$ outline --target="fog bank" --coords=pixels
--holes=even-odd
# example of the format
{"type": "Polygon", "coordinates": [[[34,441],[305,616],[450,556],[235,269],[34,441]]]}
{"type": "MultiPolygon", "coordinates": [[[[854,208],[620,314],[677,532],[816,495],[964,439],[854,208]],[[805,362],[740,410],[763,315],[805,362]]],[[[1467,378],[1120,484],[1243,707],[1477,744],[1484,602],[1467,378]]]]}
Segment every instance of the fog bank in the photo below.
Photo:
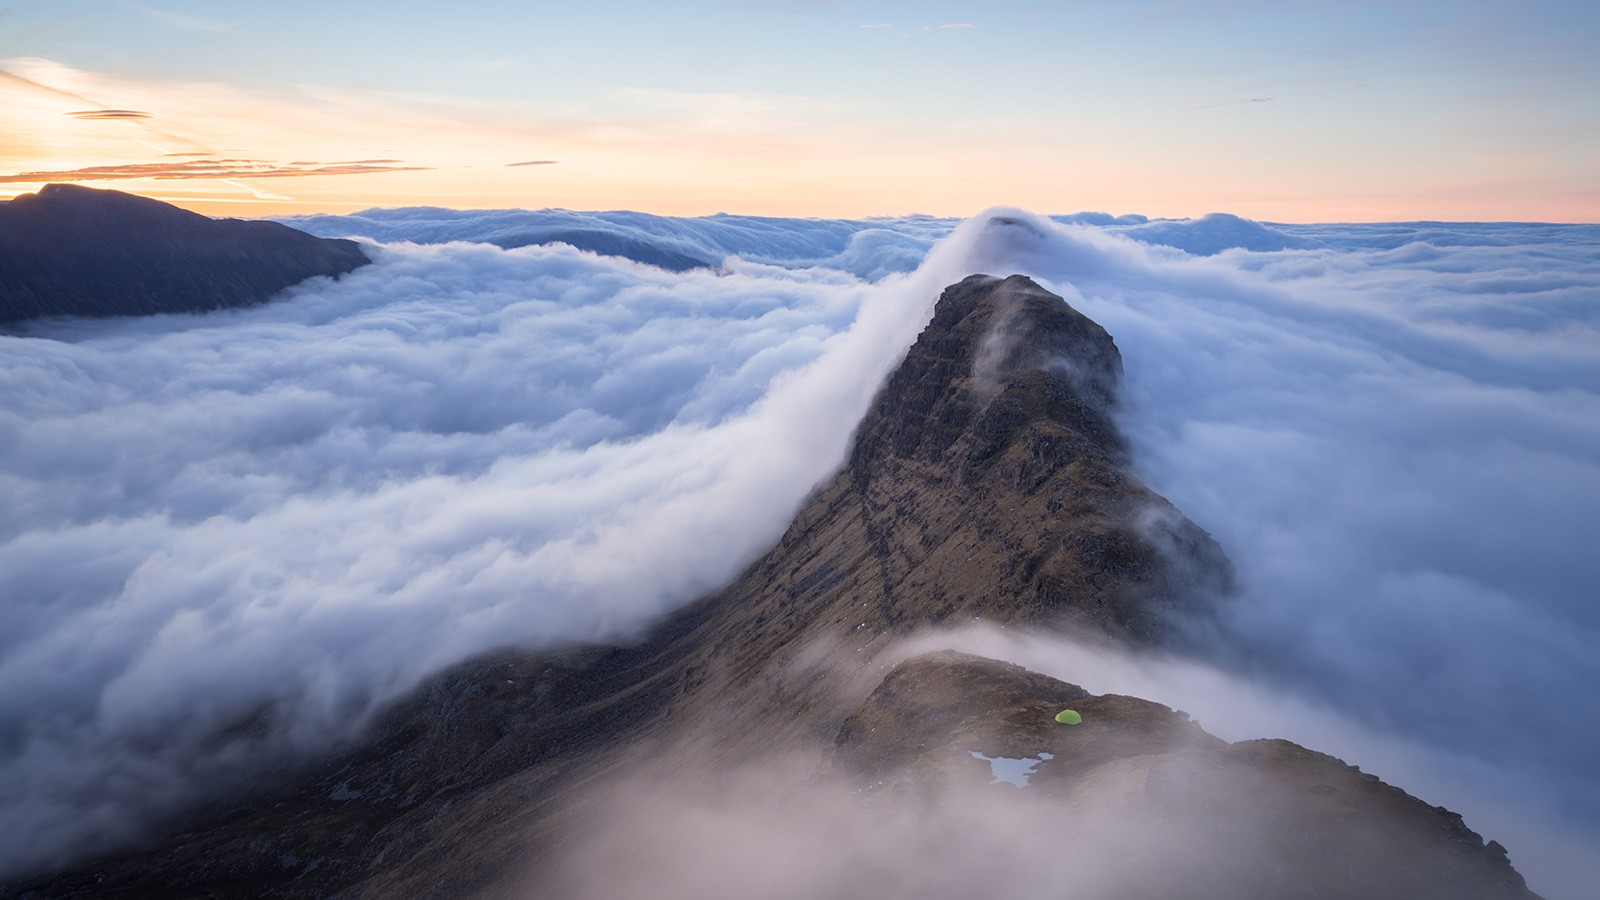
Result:
{"type": "MultiPolygon", "coordinates": [[[[727,579],[778,536],[807,490],[838,463],[871,393],[914,338],[942,287],[972,272],[1032,274],[1108,329],[1127,370],[1122,418],[1144,477],[1223,544],[1242,580],[1213,651],[1220,664],[1418,748],[1500,776],[1530,815],[1567,836],[1600,833],[1600,610],[1590,598],[1600,572],[1587,544],[1600,522],[1600,228],[1501,225],[1272,226],[1219,216],[1179,223],[1004,211],[968,220],[672,220],[598,213],[580,225],[666,241],[716,263],[680,273],[556,245],[504,250],[487,243],[404,243],[510,234],[516,215],[399,210],[320,220],[323,233],[357,233],[356,218],[385,225],[374,264],[336,282],[308,282],[267,307],[213,315],[46,323],[0,341],[0,594],[10,626],[0,636],[0,817],[0,875],[122,841],[267,758],[325,748],[428,673],[496,645],[542,646],[622,637],[727,579]],[[216,742],[217,732],[245,720],[261,725],[255,738],[216,742]]],[[[1466,807],[1451,787],[1428,801],[1466,807]]],[[[1522,848],[1512,858],[1543,889],[1522,848]]]]}

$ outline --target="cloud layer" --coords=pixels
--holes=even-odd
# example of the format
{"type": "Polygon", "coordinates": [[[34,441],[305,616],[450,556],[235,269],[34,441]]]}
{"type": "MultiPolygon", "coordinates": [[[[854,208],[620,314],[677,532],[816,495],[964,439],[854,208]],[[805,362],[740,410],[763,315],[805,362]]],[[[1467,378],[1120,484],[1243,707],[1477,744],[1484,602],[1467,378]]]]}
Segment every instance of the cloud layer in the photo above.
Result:
{"type": "Polygon", "coordinates": [[[282,302],[234,315],[63,323],[5,343],[0,581],[10,624],[0,642],[0,762],[6,831],[33,837],[7,843],[6,869],[39,861],[89,837],[117,836],[239,767],[239,756],[322,747],[428,672],[494,645],[614,639],[726,579],[780,533],[804,493],[842,456],[850,430],[899,347],[908,344],[938,287],[926,280],[872,289],[838,272],[793,273],[762,267],[681,275],[559,248],[504,251],[483,245],[385,248],[376,264],[338,282],[305,284],[282,302]],[[217,730],[265,716],[271,738],[253,750],[216,742],[217,730]]]}
{"type": "Polygon", "coordinates": [[[10,625],[0,637],[0,821],[10,835],[0,871],[13,871],[121,839],[270,754],[321,749],[429,672],[490,646],[615,638],[726,579],[778,535],[807,490],[837,462],[870,394],[916,333],[941,287],[973,271],[1036,275],[1110,330],[1126,358],[1125,421],[1147,479],[1222,542],[1245,587],[1227,614],[1218,657],[1421,746],[1446,747],[1508,776],[1550,820],[1600,830],[1600,712],[1594,565],[1584,540],[1600,530],[1600,270],[1595,229],[1481,225],[1265,226],[1223,216],[1170,224],[1096,216],[842,221],[417,209],[298,221],[324,234],[363,233],[382,241],[377,262],[337,282],[307,283],[266,308],[204,316],[54,324],[0,340],[0,588],[10,625]],[[718,268],[677,273],[555,246],[505,250],[483,243],[554,225],[613,231],[717,261],[718,268]],[[244,721],[265,738],[218,742],[217,731],[244,721]]]}
{"type": "Polygon", "coordinates": [[[365,237],[373,240],[430,243],[457,241],[490,243],[503,248],[558,241],[571,234],[612,236],[613,242],[654,249],[655,258],[695,259],[712,265],[731,255],[747,261],[794,268],[815,267],[839,269],[869,280],[917,269],[934,242],[949,235],[960,220],[923,216],[893,219],[830,220],[721,215],[693,218],[666,217],[630,211],[580,212],[565,210],[457,210],[425,207],[369,210],[349,216],[317,215],[281,218],[281,222],[324,237],[365,237]]]}
{"type": "MultiPolygon", "coordinates": [[[[320,175],[345,175],[405,171],[423,171],[426,167],[405,166],[399,160],[382,159],[329,162],[298,161],[283,163],[244,159],[198,159],[181,161],[84,167],[70,170],[32,171],[0,175],[0,183],[93,182],[149,178],[157,180],[280,178],[320,175]]],[[[81,118],[111,119],[148,118],[143,114],[111,110],[77,116],[81,118]]],[[[191,156],[196,154],[167,154],[191,156]]]]}

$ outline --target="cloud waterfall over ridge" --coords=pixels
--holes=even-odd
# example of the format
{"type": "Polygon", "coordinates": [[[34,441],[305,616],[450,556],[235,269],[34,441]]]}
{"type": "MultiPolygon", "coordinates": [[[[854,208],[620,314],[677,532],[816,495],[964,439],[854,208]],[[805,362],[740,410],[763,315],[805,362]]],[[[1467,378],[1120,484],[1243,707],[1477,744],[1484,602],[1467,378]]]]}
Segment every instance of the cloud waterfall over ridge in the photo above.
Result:
{"type": "MultiPolygon", "coordinates": [[[[1237,666],[1284,682],[1384,729],[1467,753],[1506,772],[1507,785],[1586,828],[1600,828],[1600,700],[1600,618],[1587,592],[1599,574],[1581,539],[1600,530],[1600,236],[1539,226],[1429,227],[1452,240],[1403,240],[1409,226],[1284,226],[1284,241],[1228,218],[1159,230],[1212,256],[1137,242],[1141,221],[1058,221],[1008,211],[968,220],[921,257],[948,222],[761,220],[762,249],[743,258],[700,220],[664,220],[720,266],[675,273],[557,246],[502,250],[487,244],[382,245],[377,263],[334,283],[307,283],[268,307],[203,316],[51,323],[0,341],[0,594],[12,625],[0,638],[0,821],[12,835],[0,873],[52,860],[134,831],[268,754],[318,749],[430,672],[492,646],[616,638],[724,580],[778,536],[807,490],[842,458],[853,425],[945,285],[973,272],[1034,274],[1111,332],[1126,360],[1124,422],[1150,484],[1217,537],[1239,568],[1244,590],[1225,616],[1237,666]],[[868,229],[896,248],[893,265],[877,270],[843,254],[868,229]],[[218,728],[263,721],[256,738],[217,741],[218,728]]],[[[394,221],[384,240],[437,238],[417,224],[438,211],[373,211],[394,221]]],[[[452,228],[500,229],[496,214],[452,219],[452,228]]]]}
{"type": "Polygon", "coordinates": [[[798,273],[751,264],[681,275],[559,247],[513,250],[455,244],[383,247],[378,263],[336,283],[305,284],[280,303],[237,313],[44,325],[7,343],[0,430],[6,437],[0,586],[14,625],[0,640],[0,817],[9,833],[33,836],[10,844],[0,869],[31,865],[185,803],[208,781],[241,774],[251,758],[323,747],[429,673],[491,647],[623,639],[660,614],[719,585],[779,536],[806,491],[836,465],[872,392],[920,326],[948,273],[937,268],[872,286],[828,269],[798,273]],[[268,735],[257,743],[216,740],[218,731],[248,721],[268,735]]]}

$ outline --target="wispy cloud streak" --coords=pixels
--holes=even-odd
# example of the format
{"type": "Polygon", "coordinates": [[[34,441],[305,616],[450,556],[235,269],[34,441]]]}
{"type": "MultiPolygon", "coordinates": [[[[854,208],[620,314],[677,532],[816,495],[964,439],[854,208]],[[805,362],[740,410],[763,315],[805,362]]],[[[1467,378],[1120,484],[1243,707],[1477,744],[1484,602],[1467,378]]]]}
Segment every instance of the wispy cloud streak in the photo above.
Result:
{"type": "Polygon", "coordinates": [[[112,120],[145,119],[152,118],[151,113],[134,110],[111,109],[77,111],[66,113],[70,117],[82,120],[112,120]]]}
{"type": "Polygon", "coordinates": [[[1185,107],[1179,111],[1187,111],[1209,109],[1229,106],[1255,104],[1272,102],[1277,98],[1269,97],[1251,97],[1249,98],[1239,98],[1218,102],[1202,104],[1185,107]]]}
{"type": "MultiPolygon", "coordinates": [[[[329,163],[302,161],[281,164],[248,159],[205,159],[179,162],[95,166],[66,170],[22,172],[0,176],[0,183],[88,182],[136,179],[172,180],[306,177],[324,175],[352,175],[407,171],[427,171],[429,167],[397,165],[398,160],[365,160],[329,163]]],[[[174,156],[185,156],[190,154],[170,154],[174,156]]]]}

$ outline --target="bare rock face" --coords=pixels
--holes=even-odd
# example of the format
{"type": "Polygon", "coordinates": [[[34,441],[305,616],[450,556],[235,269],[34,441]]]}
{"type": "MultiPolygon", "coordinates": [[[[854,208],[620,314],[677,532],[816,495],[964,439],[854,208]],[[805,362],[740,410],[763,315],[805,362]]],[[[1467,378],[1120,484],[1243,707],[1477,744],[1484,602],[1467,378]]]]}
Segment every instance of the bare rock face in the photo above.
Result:
{"type": "Polygon", "coordinates": [[[51,316],[101,317],[196,312],[259,305],[289,286],[316,275],[337,276],[370,262],[354,241],[318,238],[274,222],[215,220],[157,201],[121,192],[54,184],[0,204],[0,324],[51,316]]]}
{"type": "Polygon", "coordinates": [[[817,500],[848,492],[859,504],[859,521],[881,566],[885,615],[925,622],[966,615],[991,620],[1073,620],[1120,637],[1146,642],[1163,638],[1175,613],[1204,613],[1204,600],[1228,590],[1232,569],[1212,538],[1138,481],[1128,469],[1128,450],[1111,419],[1121,372],[1120,354],[1106,331],[1022,275],[1003,279],[974,275],[946,290],[924,332],[881,392],[861,427],[847,470],[848,485],[835,481],[817,500]]]}
{"type": "MultiPolygon", "coordinates": [[[[1380,817],[1432,848],[1447,833],[1470,845],[1465,870],[1509,897],[1521,883],[1507,864],[1481,861],[1482,842],[1425,805],[1322,756],[1277,742],[1229,746],[1160,705],[1130,697],[1100,696],[1002,663],[945,655],[912,660],[885,677],[877,660],[916,628],[981,619],[1139,644],[1167,642],[1179,617],[1201,615],[1232,580],[1227,560],[1206,533],[1137,481],[1112,417],[1121,363],[1110,335],[1026,278],[973,276],[945,290],[927,327],[874,401],[844,468],[809,497],[780,542],[730,586],[670,616],[635,645],[540,654],[513,652],[462,664],[396,705],[358,745],[252,797],[198,813],[161,844],[12,889],[21,896],[463,896],[486,892],[520,871],[518,896],[601,896],[580,877],[548,878],[570,856],[593,789],[651,755],[694,759],[698,767],[722,773],[797,747],[821,753],[819,779],[856,786],[865,805],[932,792],[950,778],[981,778],[988,770],[977,756],[1054,756],[1037,773],[1039,802],[1111,808],[1134,796],[1134,829],[1110,831],[1143,853],[1163,853],[1152,835],[1183,837],[1205,820],[1243,829],[1259,811],[1267,850],[1229,858],[1211,843],[1172,843],[1173,851],[1234,860],[1241,868],[1221,880],[1239,894],[1197,894],[1191,884],[1131,881],[1140,891],[1076,896],[1394,896],[1443,876],[1434,862],[1420,862],[1413,878],[1396,859],[1354,882],[1323,871],[1372,861],[1339,824],[1380,817]],[[1082,710],[1086,722],[1069,733],[1050,718],[1066,703],[1082,710]],[[1298,891],[1301,868],[1320,891],[1298,891]],[[1147,824],[1174,820],[1171,833],[1147,824]]],[[[1476,896],[1421,889],[1410,896],[1476,896]]]]}

